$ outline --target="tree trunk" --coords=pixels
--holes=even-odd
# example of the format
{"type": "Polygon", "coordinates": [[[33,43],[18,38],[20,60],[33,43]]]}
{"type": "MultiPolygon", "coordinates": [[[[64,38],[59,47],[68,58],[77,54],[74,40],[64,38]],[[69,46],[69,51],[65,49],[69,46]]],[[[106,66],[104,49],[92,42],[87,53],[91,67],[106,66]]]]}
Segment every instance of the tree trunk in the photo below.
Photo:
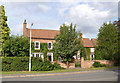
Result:
{"type": "Polygon", "coordinates": [[[67,69],[69,69],[69,61],[67,61],[67,69]]]}

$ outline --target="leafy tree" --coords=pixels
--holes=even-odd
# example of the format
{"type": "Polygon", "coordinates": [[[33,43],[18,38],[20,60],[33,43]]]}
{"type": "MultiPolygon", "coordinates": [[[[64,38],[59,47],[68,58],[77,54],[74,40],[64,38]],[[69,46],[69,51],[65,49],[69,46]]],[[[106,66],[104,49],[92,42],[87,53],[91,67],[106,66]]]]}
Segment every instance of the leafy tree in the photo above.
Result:
{"type": "Polygon", "coordinates": [[[110,22],[108,23],[110,24],[105,23],[100,27],[97,41],[98,41],[97,45],[98,45],[96,48],[95,52],[96,58],[97,59],[103,59],[110,60],[114,60],[118,59],[118,55],[119,57],[118,52],[118,31],[114,25],[110,22]]]}
{"type": "Polygon", "coordinates": [[[64,61],[67,61],[67,68],[69,68],[69,60],[70,62],[75,54],[76,56],[77,51],[80,49],[81,45],[81,36],[79,36],[79,38],[78,39],[78,35],[81,35],[81,33],[80,32],[76,32],[75,30],[76,28],[76,24],[73,28],[73,26],[71,22],[70,26],[68,26],[64,24],[62,25],[64,26],[60,26],[60,34],[58,35],[56,35],[55,39],[56,43],[55,41],[53,48],[56,55],[56,56],[60,56],[64,61]]]}
{"type": "MultiPolygon", "coordinates": [[[[3,49],[4,53],[3,51],[3,56],[6,57],[20,57],[29,56],[29,50],[30,46],[29,39],[26,37],[23,38],[23,36],[17,36],[19,35],[16,36],[12,35],[9,40],[7,40],[4,42],[5,44],[2,49],[3,49]]],[[[34,43],[32,43],[32,49],[34,49],[34,43]]]]}
{"type": "MultiPolygon", "coordinates": [[[[118,18],[118,21],[114,21],[113,23],[115,26],[117,30],[118,28],[118,38],[119,36],[118,43],[119,45],[117,46],[119,46],[118,49],[119,51],[120,49],[120,18],[118,18]]],[[[120,64],[120,56],[118,56],[118,62],[117,60],[119,66],[120,64]]],[[[118,55],[120,55],[120,50],[118,53],[118,55]]]]}
{"type": "Polygon", "coordinates": [[[1,51],[4,51],[2,50],[2,46],[3,46],[5,41],[8,39],[9,39],[10,30],[7,24],[7,16],[5,16],[5,12],[4,7],[2,4],[0,7],[0,54],[1,56],[1,51]]]}

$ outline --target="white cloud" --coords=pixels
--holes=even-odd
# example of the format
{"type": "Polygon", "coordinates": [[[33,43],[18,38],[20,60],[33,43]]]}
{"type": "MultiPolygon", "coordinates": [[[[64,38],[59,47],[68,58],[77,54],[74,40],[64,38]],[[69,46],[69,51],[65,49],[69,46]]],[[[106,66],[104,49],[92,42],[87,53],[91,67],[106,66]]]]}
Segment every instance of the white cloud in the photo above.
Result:
{"type": "Polygon", "coordinates": [[[86,37],[96,37],[98,32],[99,27],[101,26],[103,22],[106,22],[111,20],[117,18],[117,10],[115,9],[117,5],[117,3],[108,3],[104,2],[106,3],[101,3],[97,5],[92,3],[93,4],[89,3],[81,4],[77,5],[67,8],[67,7],[63,9],[60,10],[60,14],[63,18],[64,16],[66,20],[67,19],[66,21],[70,23],[71,21],[72,23],[77,25],[77,30],[81,30],[81,31],[84,35],[86,37]],[[109,7],[110,6],[112,7],[109,7]]]}
{"type": "Polygon", "coordinates": [[[9,20],[11,24],[8,24],[12,27],[10,27],[13,34],[17,34],[22,33],[22,23],[20,26],[19,24],[23,22],[24,19],[28,19],[27,20],[29,24],[28,25],[29,27],[30,23],[34,22],[34,26],[35,28],[48,29],[56,29],[60,28],[58,26],[62,25],[63,23],[67,22],[67,24],[70,24],[72,21],[72,23],[77,25],[77,30],[81,30],[81,33],[82,31],[84,37],[96,37],[99,28],[102,24],[104,22],[111,21],[109,20],[117,18],[118,15],[117,11],[118,3],[110,2],[96,2],[98,1],[92,2],[85,2],[83,1],[82,3],[78,0],[74,2],[71,0],[73,2],[67,2],[63,0],[60,1],[62,2],[58,3],[13,3],[8,3],[5,5],[6,11],[7,9],[6,14],[8,17],[8,22],[9,20]],[[12,12],[9,11],[13,10],[12,11],[12,12]],[[58,14],[59,12],[59,16],[58,14]],[[17,28],[17,32],[16,30],[17,28]],[[55,16],[57,17],[54,17],[55,16]]]}
{"type": "Polygon", "coordinates": [[[40,5],[37,6],[39,7],[41,11],[46,12],[50,11],[51,7],[48,7],[50,6],[40,4],[40,5]]]}
{"type": "MultiPolygon", "coordinates": [[[[1,2],[101,2],[101,0],[1,0],[1,2]]],[[[102,2],[118,2],[120,0],[102,0],[102,2]]]]}

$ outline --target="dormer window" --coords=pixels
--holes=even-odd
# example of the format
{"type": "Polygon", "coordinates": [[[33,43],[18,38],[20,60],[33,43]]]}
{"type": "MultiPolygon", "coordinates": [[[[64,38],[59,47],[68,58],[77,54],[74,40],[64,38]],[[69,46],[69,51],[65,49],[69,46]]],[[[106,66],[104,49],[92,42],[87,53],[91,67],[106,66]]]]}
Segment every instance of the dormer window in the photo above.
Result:
{"type": "Polygon", "coordinates": [[[40,49],[40,42],[39,41],[35,41],[35,49],[40,49]]]}
{"type": "Polygon", "coordinates": [[[48,49],[52,49],[52,42],[48,42],[48,49]]]}

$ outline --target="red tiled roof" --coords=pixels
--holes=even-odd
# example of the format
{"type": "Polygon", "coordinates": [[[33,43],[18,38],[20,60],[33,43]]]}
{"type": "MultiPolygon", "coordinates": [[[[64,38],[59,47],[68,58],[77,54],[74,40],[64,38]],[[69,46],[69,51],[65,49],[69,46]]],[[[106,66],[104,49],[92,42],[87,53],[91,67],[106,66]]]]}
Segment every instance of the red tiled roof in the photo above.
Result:
{"type": "Polygon", "coordinates": [[[92,42],[95,47],[97,44],[97,39],[91,39],[92,42]]]}
{"type": "MultiPolygon", "coordinates": [[[[61,32],[57,30],[52,30],[38,29],[31,29],[32,37],[37,38],[42,38],[55,39],[53,38],[57,35],[55,34],[59,34],[61,32]]],[[[30,36],[30,29],[27,29],[27,32],[29,38],[30,36]]]]}
{"type": "MultiPolygon", "coordinates": [[[[34,38],[41,38],[54,39],[54,38],[56,35],[57,34],[61,33],[60,32],[59,30],[52,30],[38,29],[31,29],[33,39],[34,38]]],[[[90,39],[88,38],[82,38],[83,43],[84,47],[95,47],[97,40],[95,39],[88,40],[90,39]]],[[[30,29],[27,29],[27,34],[29,38],[30,36],[30,29]]]]}
{"type": "Polygon", "coordinates": [[[95,47],[91,40],[88,39],[90,38],[83,38],[83,41],[82,39],[84,47],[95,47]]]}

